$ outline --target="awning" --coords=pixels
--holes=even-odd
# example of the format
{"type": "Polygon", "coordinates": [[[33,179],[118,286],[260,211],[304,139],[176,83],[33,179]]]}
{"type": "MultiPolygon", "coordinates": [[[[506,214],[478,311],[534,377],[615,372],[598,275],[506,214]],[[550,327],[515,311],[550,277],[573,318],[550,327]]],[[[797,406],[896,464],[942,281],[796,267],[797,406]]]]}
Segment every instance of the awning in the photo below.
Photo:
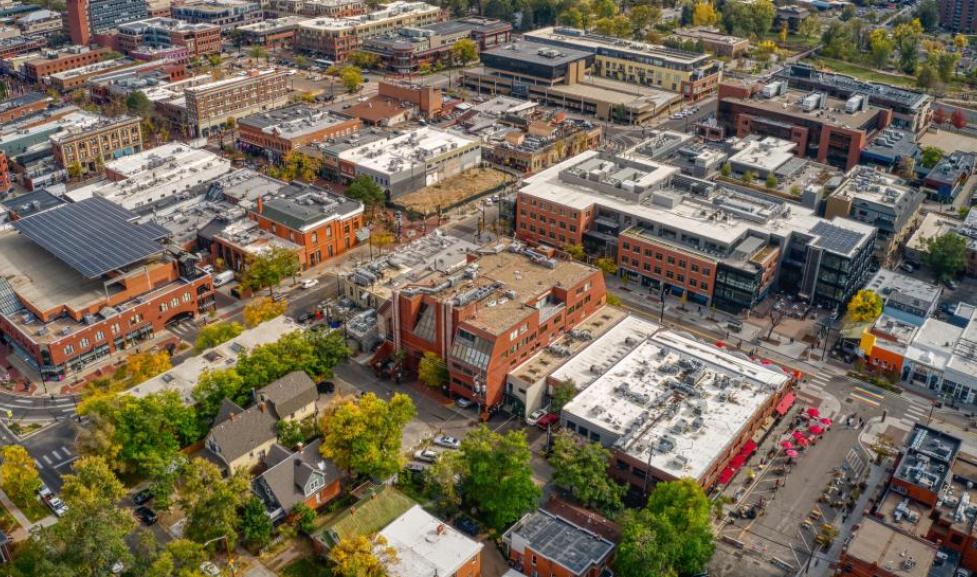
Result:
{"type": "Polygon", "coordinates": [[[754,441],[750,440],[745,443],[740,452],[740,454],[745,456],[746,459],[755,452],[757,448],[757,444],[754,441]]]}
{"type": "Polygon", "coordinates": [[[718,483],[724,485],[729,483],[732,479],[735,474],[735,470],[727,466],[721,473],[720,477],[718,479],[718,483]]]}
{"type": "Polygon", "coordinates": [[[780,416],[786,415],[792,406],[796,399],[795,393],[791,392],[787,392],[777,405],[776,404],[775,410],[780,416]]]}

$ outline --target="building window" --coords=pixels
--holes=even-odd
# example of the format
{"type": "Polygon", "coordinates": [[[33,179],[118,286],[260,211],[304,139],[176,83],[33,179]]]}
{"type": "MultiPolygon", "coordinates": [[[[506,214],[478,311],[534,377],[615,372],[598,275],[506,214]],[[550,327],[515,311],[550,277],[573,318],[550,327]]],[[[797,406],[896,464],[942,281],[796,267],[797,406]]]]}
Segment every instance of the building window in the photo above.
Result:
{"type": "Polygon", "coordinates": [[[100,330],[95,333],[95,339],[96,341],[100,341],[104,340],[104,335],[103,331],[100,330]]]}
{"type": "Polygon", "coordinates": [[[64,353],[65,355],[69,355],[73,354],[74,350],[74,346],[69,344],[64,347],[64,353]]]}
{"type": "Polygon", "coordinates": [[[317,244],[317,233],[315,232],[314,231],[311,235],[311,243],[313,244],[317,244]]]}
{"type": "Polygon", "coordinates": [[[182,299],[184,303],[188,303],[192,301],[192,296],[189,292],[185,292],[182,296],[182,299]]]}
{"type": "Polygon", "coordinates": [[[90,342],[88,338],[82,338],[79,343],[81,349],[86,349],[90,346],[90,342]]]}

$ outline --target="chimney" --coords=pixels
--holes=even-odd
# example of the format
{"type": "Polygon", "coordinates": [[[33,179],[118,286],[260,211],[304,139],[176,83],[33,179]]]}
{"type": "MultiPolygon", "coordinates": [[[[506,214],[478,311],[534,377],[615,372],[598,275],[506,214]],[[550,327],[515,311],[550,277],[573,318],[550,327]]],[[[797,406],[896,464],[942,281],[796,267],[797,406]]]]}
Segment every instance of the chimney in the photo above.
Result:
{"type": "Polygon", "coordinates": [[[436,530],[436,534],[440,536],[444,534],[445,530],[445,525],[442,523],[437,526],[436,530]]]}
{"type": "Polygon", "coordinates": [[[263,213],[263,198],[264,197],[260,196],[257,199],[257,211],[258,215],[263,213]]]}
{"type": "Polygon", "coordinates": [[[266,405],[264,401],[258,403],[258,407],[261,412],[266,412],[266,405]]]}

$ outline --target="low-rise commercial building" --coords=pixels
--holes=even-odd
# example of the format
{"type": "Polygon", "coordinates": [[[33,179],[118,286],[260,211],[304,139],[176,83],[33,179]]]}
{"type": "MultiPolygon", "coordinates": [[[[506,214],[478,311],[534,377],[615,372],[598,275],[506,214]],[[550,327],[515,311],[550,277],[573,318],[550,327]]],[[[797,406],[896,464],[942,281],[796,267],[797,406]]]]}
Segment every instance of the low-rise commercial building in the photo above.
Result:
{"type": "Polygon", "coordinates": [[[153,223],[136,224],[132,213],[104,199],[94,198],[77,203],[67,203],[13,222],[16,231],[0,235],[0,287],[5,305],[0,313],[0,329],[6,343],[13,347],[17,358],[38,370],[47,381],[59,381],[82,370],[86,365],[111,353],[137,345],[176,320],[195,317],[215,305],[211,276],[197,268],[192,255],[170,251],[165,244],[166,231],[153,223]]]}
{"type": "Polygon", "coordinates": [[[249,71],[205,84],[187,87],[184,91],[188,133],[195,136],[208,136],[213,130],[226,124],[229,118],[239,118],[285,106],[289,101],[288,77],[285,70],[266,69],[249,71]]]}
{"type": "Polygon", "coordinates": [[[360,121],[356,118],[340,117],[327,110],[317,110],[304,105],[295,105],[289,107],[260,113],[242,118],[238,120],[238,143],[244,149],[267,155],[271,159],[280,159],[289,153],[311,143],[336,138],[344,138],[350,136],[360,129],[360,121]]]}
{"type": "Polygon", "coordinates": [[[192,23],[212,24],[218,26],[223,30],[229,31],[238,26],[259,22],[263,17],[260,3],[243,0],[191,0],[184,3],[172,5],[170,11],[173,18],[192,23]]]}
{"type": "Polygon", "coordinates": [[[841,568],[841,574],[856,577],[928,577],[936,561],[938,547],[933,544],[867,517],[860,523],[843,549],[838,563],[841,568]]]}
{"type": "Polygon", "coordinates": [[[365,124],[375,126],[395,126],[417,118],[431,120],[441,115],[443,104],[442,92],[440,88],[404,82],[379,81],[377,94],[343,110],[343,114],[358,118],[365,124]]]}
{"type": "Polygon", "coordinates": [[[790,90],[784,81],[778,81],[762,86],[728,82],[720,85],[717,121],[730,134],[742,137],[752,134],[775,137],[797,143],[800,155],[849,171],[858,164],[862,151],[877,134],[891,123],[892,110],[872,106],[865,95],[856,95],[843,102],[821,93],[809,93],[790,90]]]}
{"type": "Polygon", "coordinates": [[[139,117],[123,116],[115,118],[107,118],[96,124],[80,129],[68,129],[51,138],[53,157],[60,167],[69,170],[73,168],[81,175],[99,171],[109,161],[141,152],[143,144],[139,117]]]}
{"type": "Polygon", "coordinates": [[[84,87],[89,79],[111,72],[139,66],[135,61],[125,58],[107,60],[61,72],[54,73],[45,77],[45,83],[62,93],[66,93],[75,89],[84,87]]]}
{"type": "Polygon", "coordinates": [[[351,17],[366,14],[368,7],[364,0],[268,0],[263,6],[266,18],[277,18],[289,16],[300,16],[308,18],[323,17],[336,18],[351,17]]]}
{"type": "Polygon", "coordinates": [[[623,42],[619,39],[588,33],[574,28],[548,27],[524,33],[525,39],[558,47],[585,51],[593,56],[593,74],[607,78],[680,93],[685,100],[697,101],[707,97],[716,91],[722,76],[722,65],[709,55],[672,49],[662,46],[638,42],[623,42]]]}
{"type": "Polygon", "coordinates": [[[47,50],[42,57],[37,59],[24,62],[24,68],[26,79],[32,83],[40,83],[43,78],[52,74],[80,68],[100,62],[110,56],[112,52],[110,49],[101,47],[92,49],[85,46],[73,46],[61,51],[47,50]]]}
{"type": "Polygon", "coordinates": [[[532,174],[585,151],[597,148],[601,142],[603,131],[601,126],[587,121],[567,120],[560,122],[543,119],[527,121],[525,125],[518,124],[506,126],[488,116],[477,116],[465,123],[467,133],[480,138],[482,142],[482,161],[527,175],[532,174]]]}
{"type": "Polygon", "coordinates": [[[456,42],[462,39],[470,39],[476,42],[479,52],[493,48],[509,41],[512,27],[508,22],[480,17],[469,17],[456,20],[431,24],[419,27],[405,27],[395,31],[368,39],[361,46],[361,51],[377,55],[383,68],[401,74],[412,73],[422,66],[430,66],[452,60],[452,49],[456,42]]]}
{"type": "Polygon", "coordinates": [[[928,241],[950,233],[959,234],[967,240],[966,265],[965,273],[970,276],[977,276],[977,218],[973,218],[968,214],[964,221],[935,212],[927,212],[923,218],[917,229],[908,240],[905,247],[904,254],[907,261],[916,266],[921,266],[924,260],[924,256],[928,251],[928,241]]]}
{"type": "Polygon", "coordinates": [[[502,538],[503,549],[509,561],[522,571],[523,575],[559,575],[563,577],[594,577],[609,573],[615,547],[611,541],[556,514],[541,509],[527,514],[506,531],[502,538]]]}
{"type": "Polygon", "coordinates": [[[847,217],[877,228],[876,245],[876,257],[879,262],[887,266],[895,264],[901,257],[902,249],[919,223],[924,195],[904,181],[890,174],[865,166],[858,166],[850,172],[847,179],[827,200],[825,214],[826,218],[847,217]]]}
{"type": "Polygon", "coordinates": [[[955,151],[943,157],[923,178],[924,191],[928,193],[931,199],[943,203],[952,203],[965,183],[977,170],[977,153],[973,152],[955,151]]]}
{"type": "Polygon", "coordinates": [[[295,48],[323,55],[336,62],[345,60],[350,53],[359,49],[367,39],[398,30],[404,27],[414,27],[434,23],[445,19],[445,14],[439,7],[418,1],[396,0],[376,11],[365,14],[340,18],[317,18],[300,24],[295,37],[295,48]]]}
{"type": "Polygon", "coordinates": [[[47,46],[48,42],[44,37],[38,36],[29,37],[19,36],[0,39],[0,59],[6,59],[37,50],[47,46]]]}
{"type": "Polygon", "coordinates": [[[916,160],[920,153],[920,149],[916,142],[915,134],[910,131],[891,128],[887,128],[870,141],[867,147],[861,153],[861,164],[876,165],[894,172],[901,172],[905,174],[908,169],[915,166],[916,160]]]}
{"type": "Polygon", "coordinates": [[[716,28],[698,27],[676,29],[673,34],[676,39],[685,42],[691,41],[702,46],[704,50],[710,52],[714,55],[735,58],[749,51],[750,44],[748,39],[721,33],[716,28]]]}
{"type": "Polygon", "coordinates": [[[48,108],[52,101],[50,97],[40,92],[28,92],[26,94],[8,99],[0,104],[0,123],[7,124],[19,119],[44,110],[48,108]]]}
{"type": "Polygon", "coordinates": [[[299,16],[291,15],[263,21],[237,27],[236,31],[241,35],[242,42],[249,45],[257,45],[272,49],[288,47],[292,45],[299,24],[308,20],[306,16],[299,16]]]}
{"type": "Polygon", "coordinates": [[[147,95],[154,90],[185,78],[186,70],[184,65],[163,60],[149,62],[124,69],[94,76],[87,79],[86,84],[93,101],[102,104],[110,102],[114,99],[124,99],[137,90],[147,95]]]}
{"type": "Polygon", "coordinates": [[[430,575],[450,577],[479,577],[481,573],[481,559],[482,543],[471,539],[441,520],[429,514],[419,505],[415,504],[378,533],[395,552],[392,560],[385,561],[386,574],[392,577],[424,577],[430,575]]]}
{"type": "Polygon", "coordinates": [[[172,18],[157,17],[125,24],[119,27],[116,36],[119,49],[129,53],[142,47],[159,48],[185,47],[190,58],[194,58],[219,53],[221,49],[221,28],[216,24],[190,23],[172,18]]]}
{"type": "Polygon", "coordinates": [[[25,35],[34,35],[47,36],[58,34],[62,31],[63,25],[61,13],[50,10],[42,9],[30,13],[16,20],[17,28],[25,35]]]}

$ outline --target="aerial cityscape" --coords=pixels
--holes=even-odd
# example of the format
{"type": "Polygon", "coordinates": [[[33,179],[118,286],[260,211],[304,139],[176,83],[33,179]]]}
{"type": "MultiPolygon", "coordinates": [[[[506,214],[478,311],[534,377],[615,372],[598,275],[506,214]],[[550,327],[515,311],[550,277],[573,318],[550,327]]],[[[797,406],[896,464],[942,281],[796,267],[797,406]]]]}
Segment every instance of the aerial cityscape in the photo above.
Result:
{"type": "Polygon", "coordinates": [[[0,0],[0,576],[25,577],[968,577],[977,576],[977,210],[977,0],[0,0]]]}

